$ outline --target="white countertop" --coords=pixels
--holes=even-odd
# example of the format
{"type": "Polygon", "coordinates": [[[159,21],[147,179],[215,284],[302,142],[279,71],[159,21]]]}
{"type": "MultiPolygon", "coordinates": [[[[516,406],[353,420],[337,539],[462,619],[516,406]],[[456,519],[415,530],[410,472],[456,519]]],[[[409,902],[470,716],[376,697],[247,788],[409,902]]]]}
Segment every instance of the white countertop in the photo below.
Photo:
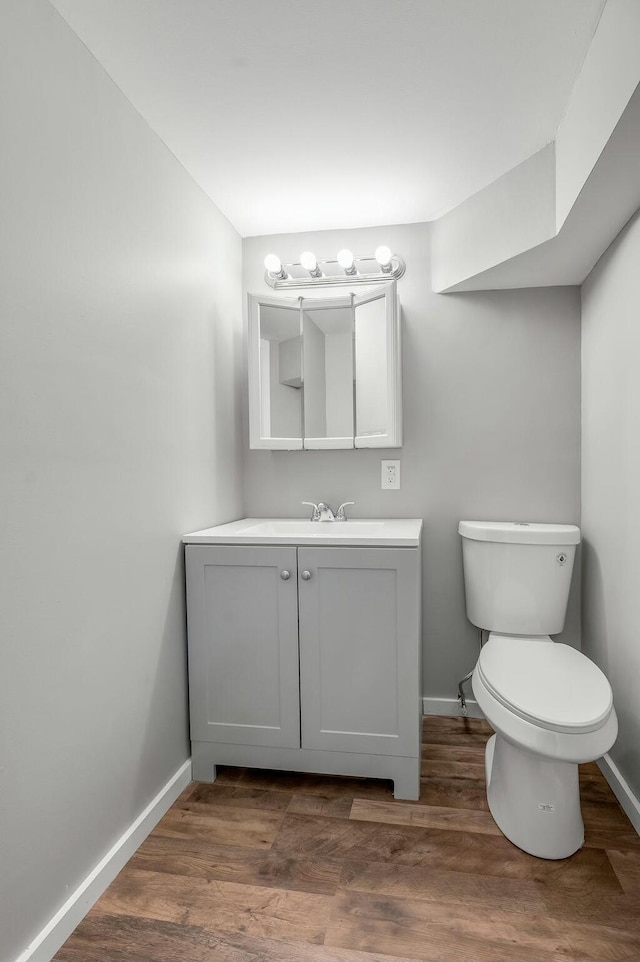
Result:
{"type": "Polygon", "coordinates": [[[184,535],[182,540],[186,544],[230,544],[335,545],[399,547],[419,547],[423,522],[419,519],[358,519],[341,522],[312,522],[306,519],[247,518],[184,535]]]}

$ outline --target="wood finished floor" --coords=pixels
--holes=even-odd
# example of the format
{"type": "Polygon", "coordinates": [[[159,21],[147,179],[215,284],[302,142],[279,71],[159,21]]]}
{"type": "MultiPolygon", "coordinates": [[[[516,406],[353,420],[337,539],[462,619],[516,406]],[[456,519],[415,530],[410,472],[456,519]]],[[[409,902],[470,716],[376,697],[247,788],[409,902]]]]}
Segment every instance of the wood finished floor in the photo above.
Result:
{"type": "Polygon", "coordinates": [[[224,768],[214,784],[191,783],[56,955],[57,962],[211,962],[215,960],[305,960],[357,962],[405,959],[525,962],[529,960],[640,960],[640,841],[595,764],[581,766],[580,780],[586,839],[584,848],[568,860],[545,861],[524,854],[501,836],[488,811],[485,795],[483,752],[490,730],[484,720],[430,717],[424,723],[422,796],[418,803],[394,801],[390,782],[224,768]]]}

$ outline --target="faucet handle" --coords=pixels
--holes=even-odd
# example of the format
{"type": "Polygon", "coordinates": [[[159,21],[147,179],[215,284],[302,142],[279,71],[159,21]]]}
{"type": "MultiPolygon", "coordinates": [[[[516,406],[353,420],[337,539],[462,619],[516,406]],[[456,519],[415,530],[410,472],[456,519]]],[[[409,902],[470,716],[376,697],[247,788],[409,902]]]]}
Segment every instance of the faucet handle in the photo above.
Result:
{"type": "Polygon", "coordinates": [[[344,508],[350,505],[355,505],[356,501],[349,501],[340,505],[337,512],[335,521],[345,521],[347,520],[344,508]]]}
{"type": "Polygon", "coordinates": [[[315,521],[319,519],[320,512],[319,511],[318,505],[312,502],[303,501],[302,504],[309,506],[313,509],[310,520],[315,521]]]}

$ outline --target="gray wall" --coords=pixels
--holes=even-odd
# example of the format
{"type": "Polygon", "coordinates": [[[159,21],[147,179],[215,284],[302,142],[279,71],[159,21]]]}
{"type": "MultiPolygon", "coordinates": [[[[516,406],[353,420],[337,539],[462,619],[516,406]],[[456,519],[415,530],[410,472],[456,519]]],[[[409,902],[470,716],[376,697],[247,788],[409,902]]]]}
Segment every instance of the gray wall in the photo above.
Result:
{"type": "Polygon", "coordinates": [[[640,798],[640,712],[638,708],[638,687],[640,680],[640,551],[640,385],[639,377],[640,341],[640,289],[638,285],[638,264],[640,260],[640,215],[638,211],[584,282],[582,290],[583,333],[582,338],[583,389],[582,486],[583,566],[583,650],[600,665],[611,681],[620,727],[618,740],[610,753],[636,796],[640,798]]]}
{"type": "MultiPolygon", "coordinates": [[[[319,257],[332,256],[344,245],[358,254],[371,253],[384,242],[407,260],[407,272],[399,284],[403,315],[404,447],[398,451],[265,452],[245,450],[245,507],[249,516],[303,516],[300,500],[357,501],[353,517],[395,516],[424,517],[424,691],[429,696],[455,698],[457,681],[473,667],[477,653],[476,633],[465,617],[460,545],[456,527],[460,518],[580,522],[580,304],[578,288],[562,288],[438,295],[430,287],[430,225],[414,225],[248,238],[243,241],[244,285],[251,292],[269,292],[263,278],[263,257],[272,250],[286,262],[297,260],[301,250],[313,250],[319,257]],[[380,459],[401,458],[401,491],[380,491],[380,459]]],[[[563,640],[579,644],[579,591],[574,589],[563,640]]]]}
{"type": "Polygon", "coordinates": [[[240,238],[129,104],[46,0],[4,0],[0,5],[0,86],[3,92],[0,138],[0,440],[0,597],[0,959],[14,959],[189,755],[181,533],[242,514],[240,491],[241,249],[240,238]]]}

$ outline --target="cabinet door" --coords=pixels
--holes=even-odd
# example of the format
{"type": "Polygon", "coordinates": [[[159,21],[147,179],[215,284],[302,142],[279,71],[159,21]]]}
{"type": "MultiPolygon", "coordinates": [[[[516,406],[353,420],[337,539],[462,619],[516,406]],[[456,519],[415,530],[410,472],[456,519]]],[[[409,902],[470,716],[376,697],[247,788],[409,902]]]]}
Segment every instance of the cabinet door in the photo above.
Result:
{"type": "Polygon", "coordinates": [[[371,447],[402,447],[402,416],[400,308],[397,298],[395,282],[377,289],[354,296],[355,334],[355,373],[356,427],[354,444],[356,448],[371,447]]]}
{"type": "Polygon", "coordinates": [[[250,447],[261,449],[301,449],[303,431],[301,311],[297,298],[249,295],[249,337],[248,348],[250,447]]]}
{"type": "Polygon", "coordinates": [[[189,545],[186,549],[191,736],[193,740],[269,746],[300,747],[296,551],[294,547],[215,546],[189,545]]]}
{"type": "Polygon", "coordinates": [[[302,742],[303,748],[413,756],[418,754],[420,739],[420,578],[419,549],[336,547],[298,548],[302,742]]]}

